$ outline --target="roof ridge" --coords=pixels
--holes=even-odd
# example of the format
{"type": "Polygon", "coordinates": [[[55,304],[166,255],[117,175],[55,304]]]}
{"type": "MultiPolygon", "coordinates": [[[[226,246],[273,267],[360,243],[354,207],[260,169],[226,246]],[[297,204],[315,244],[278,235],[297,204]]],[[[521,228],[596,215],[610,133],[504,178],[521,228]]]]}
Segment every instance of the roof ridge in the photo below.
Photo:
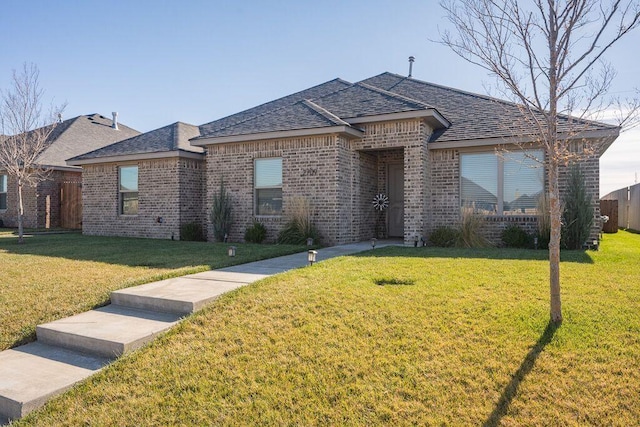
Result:
{"type": "MultiPolygon", "coordinates": [[[[387,74],[399,78],[400,80],[392,85],[388,90],[388,91],[403,82],[406,81],[414,82],[449,91],[482,99],[499,104],[507,105],[519,108],[526,107],[524,104],[488,95],[481,94],[430,82],[425,81],[418,79],[410,78],[395,73],[385,72],[379,75],[387,74]]],[[[561,117],[567,119],[577,120],[583,122],[595,124],[601,126],[616,128],[617,126],[594,120],[577,117],[566,113],[558,113],[556,117],[561,117]]],[[[372,78],[378,77],[377,75],[372,78]]]]}
{"type": "Polygon", "coordinates": [[[430,105],[425,103],[396,93],[361,82],[359,82],[354,85],[358,85],[370,90],[377,92],[386,96],[395,98],[403,100],[403,101],[412,103],[426,108],[432,109],[436,107],[430,105]]]}
{"type": "Polygon", "coordinates": [[[385,72],[379,75],[387,74],[396,77],[400,78],[400,80],[390,87],[392,88],[405,81],[414,82],[425,85],[453,92],[487,100],[488,101],[492,101],[498,103],[505,104],[518,107],[522,106],[522,104],[488,95],[481,94],[460,89],[448,86],[425,81],[420,79],[410,78],[394,73],[389,72],[385,72]]]}
{"type": "Polygon", "coordinates": [[[336,124],[351,126],[350,124],[328,110],[320,106],[309,99],[305,99],[299,102],[303,103],[306,106],[322,116],[326,119],[336,124]]]}
{"type": "MultiPolygon", "coordinates": [[[[354,84],[338,77],[322,83],[313,86],[309,88],[303,89],[288,95],[283,96],[274,100],[263,103],[232,115],[228,117],[265,106],[265,105],[277,102],[285,98],[292,97],[303,92],[312,90],[318,87],[334,82],[339,82],[348,85],[347,88],[354,84]]],[[[236,121],[216,130],[221,131],[228,128],[244,123],[248,121],[280,110],[286,107],[297,104],[300,100],[286,105],[284,105],[275,109],[268,110],[262,113],[249,116],[239,121],[236,121]]],[[[226,118],[225,116],[223,118],[209,122],[199,126],[199,127],[207,125],[226,118]]],[[[331,93],[337,92],[343,89],[343,87],[332,92],[331,93]]]]}
{"type": "MultiPolygon", "coordinates": [[[[262,117],[268,114],[272,114],[290,106],[298,104],[304,100],[300,100],[289,104],[283,105],[274,109],[265,111],[265,112],[247,117],[245,119],[232,123],[231,123],[226,126],[217,129],[218,132],[238,125],[257,118],[262,117]]],[[[270,102],[274,102],[284,98],[286,98],[316,87],[335,81],[339,81],[343,83],[349,84],[350,85],[336,90],[325,95],[324,96],[336,93],[350,87],[354,85],[339,78],[336,78],[324,83],[320,84],[308,89],[302,90],[293,94],[282,97],[276,100],[270,102]]],[[[269,102],[267,102],[255,108],[268,104],[269,102]]]]}

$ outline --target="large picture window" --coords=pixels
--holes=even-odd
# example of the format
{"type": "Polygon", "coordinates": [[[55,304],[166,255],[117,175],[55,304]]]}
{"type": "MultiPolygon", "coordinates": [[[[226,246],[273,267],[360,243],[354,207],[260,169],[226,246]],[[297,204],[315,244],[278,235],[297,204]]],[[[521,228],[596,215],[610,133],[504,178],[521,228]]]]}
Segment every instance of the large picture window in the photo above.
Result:
{"type": "Polygon", "coordinates": [[[6,210],[7,208],[7,175],[0,175],[0,210],[6,210]]]}
{"type": "Polygon", "coordinates": [[[120,215],[138,215],[138,166],[123,166],[119,168],[119,186],[120,208],[120,215]]]}
{"type": "Polygon", "coordinates": [[[543,150],[526,150],[498,154],[494,152],[470,153],[461,153],[460,157],[461,191],[461,207],[469,207],[480,213],[490,215],[534,215],[538,213],[539,200],[544,191],[544,167],[538,162],[543,160],[543,150]]]}
{"type": "Polygon", "coordinates": [[[282,212],[282,158],[255,159],[254,177],[255,191],[255,215],[280,215],[282,212]]]}

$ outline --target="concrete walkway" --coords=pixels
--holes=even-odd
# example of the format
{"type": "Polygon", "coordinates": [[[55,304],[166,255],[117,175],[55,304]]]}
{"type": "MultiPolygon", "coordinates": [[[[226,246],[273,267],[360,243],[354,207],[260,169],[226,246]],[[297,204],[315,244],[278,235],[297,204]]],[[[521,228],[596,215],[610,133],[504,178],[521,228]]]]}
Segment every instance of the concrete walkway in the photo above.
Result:
{"type": "MultiPolygon", "coordinates": [[[[42,406],[50,399],[97,372],[120,356],[141,347],[176,324],[185,316],[199,310],[224,293],[269,276],[307,265],[307,252],[294,254],[146,284],[112,292],[110,305],[36,327],[37,341],[26,345],[0,352],[0,425],[5,424],[11,419],[17,419],[42,406]]],[[[369,241],[318,249],[317,262],[339,256],[348,255],[372,249],[369,241]]],[[[391,245],[402,245],[399,241],[379,241],[375,248],[391,245]]]]}

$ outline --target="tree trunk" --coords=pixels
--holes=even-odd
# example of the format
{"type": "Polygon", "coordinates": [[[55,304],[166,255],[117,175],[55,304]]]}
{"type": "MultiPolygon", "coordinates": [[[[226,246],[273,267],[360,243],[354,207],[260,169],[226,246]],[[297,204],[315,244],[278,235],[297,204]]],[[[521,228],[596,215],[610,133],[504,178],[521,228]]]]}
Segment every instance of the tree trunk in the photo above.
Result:
{"type": "Polygon", "coordinates": [[[549,2],[549,33],[548,37],[549,49],[549,112],[547,116],[547,146],[551,148],[550,155],[548,178],[549,178],[550,220],[551,224],[549,250],[550,276],[550,319],[553,324],[560,324],[562,320],[560,285],[560,250],[561,228],[561,206],[559,190],[559,143],[557,133],[558,82],[558,66],[559,54],[558,39],[559,29],[554,2],[549,2]]]}
{"type": "Polygon", "coordinates": [[[550,279],[550,321],[555,324],[560,324],[562,320],[561,298],[560,291],[560,251],[561,229],[561,213],[562,209],[560,200],[558,180],[558,163],[552,159],[549,163],[549,169],[548,173],[550,192],[550,217],[551,225],[550,230],[549,253],[550,279]]]}
{"type": "Polygon", "coordinates": [[[23,205],[22,186],[22,181],[18,178],[18,243],[24,243],[23,233],[24,235],[23,221],[24,209],[23,205]]]}

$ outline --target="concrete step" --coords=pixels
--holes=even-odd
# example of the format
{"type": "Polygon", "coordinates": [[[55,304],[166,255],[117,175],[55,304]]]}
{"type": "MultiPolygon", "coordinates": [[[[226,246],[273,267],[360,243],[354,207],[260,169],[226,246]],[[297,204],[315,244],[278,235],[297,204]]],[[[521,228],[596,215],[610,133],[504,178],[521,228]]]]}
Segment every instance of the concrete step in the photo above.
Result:
{"type": "Polygon", "coordinates": [[[110,358],[114,358],[138,348],[150,341],[156,336],[173,326],[180,318],[178,314],[153,312],[114,305],[104,307],[63,319],[37,326],[36,331],[38,340],[43,343],[53,345],[110,358]]]}
{"type": "Polygon", "coordinates": [[[29,344],[0,352],[0,423],[20,418],[43,405],[50,398],[61,393],[70,388],[76,383],[94,374],[109,362],[108,358],[93,356],[62,348],[51,346],[38,342],[29,344]]]}
{"type": "MultiPolygon", "coordinates": [[[[190,314],[200,309],[223,294],[248,283],[243,281],[235,281],[211,280],[217,275],[206,275],[213,272],[206,272],[199,275],[193,275],[165,280],[112,292],[111,297],[112,304],[134,308],[180,314],[190,314]]],[[[256,280],[265,276],[253,275],[244,275],[246,280],[256,280]]],[[[217,276],[225,277],[224,273],[217,276]]],[[[227,272],[226,276],[230,276],[227,272]]]]}

